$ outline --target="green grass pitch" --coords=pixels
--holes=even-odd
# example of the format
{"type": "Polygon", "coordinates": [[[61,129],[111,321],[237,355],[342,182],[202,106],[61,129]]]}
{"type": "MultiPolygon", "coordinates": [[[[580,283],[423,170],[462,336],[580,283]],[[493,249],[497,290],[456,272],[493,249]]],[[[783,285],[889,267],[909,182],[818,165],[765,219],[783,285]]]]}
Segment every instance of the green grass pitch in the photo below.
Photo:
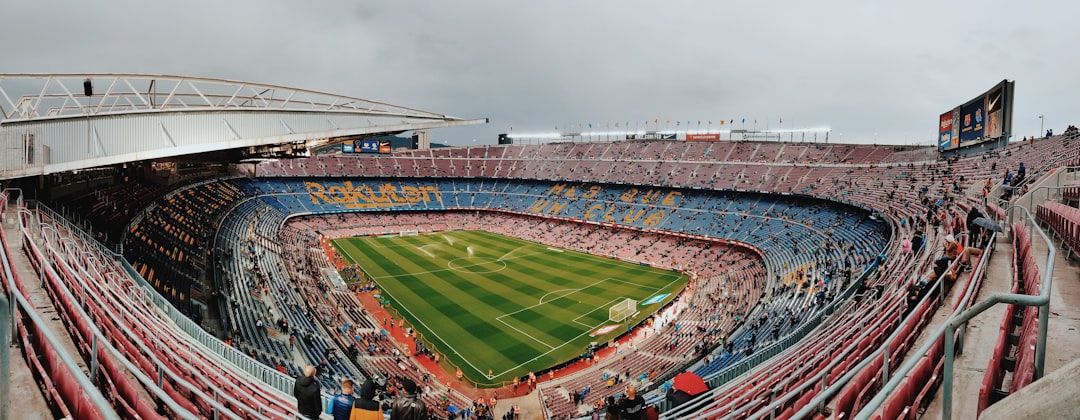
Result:
{"type": "Polygon", "coordinates": [[[338,239],[332,243],[346,259],[358,264],[379,286],[383,295],[429,345],[461,370],[468,379],[481,386],[495,386],[519,376],[564,362],[582,354],[590,342],[604,342],[625,331],[625,323],[609,322],[609,307],[626,298],[637,300],[639,314],[629,321],[635,323],[653,313],[680,292],[688,280],[683,274],[547,246],[491,233],[472,231],[449,232],[403,237],[362,237],[338,239]],[[609,325],[618,326],[606,334],[592,337],[595,331],[609,325]],[[648,305],[640,304],[650,298],[665,295],[659,302],[648,305]]]}

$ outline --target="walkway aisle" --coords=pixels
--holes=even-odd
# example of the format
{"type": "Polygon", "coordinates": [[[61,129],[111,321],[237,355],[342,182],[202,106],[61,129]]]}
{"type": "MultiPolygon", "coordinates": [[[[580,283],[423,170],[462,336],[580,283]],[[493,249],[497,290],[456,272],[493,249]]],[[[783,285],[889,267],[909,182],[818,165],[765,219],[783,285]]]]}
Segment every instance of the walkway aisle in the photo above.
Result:
{"type": "MultiPolygon", "coordinates": [[[[1066,261],[1059,247],[1056,259],[1052,285],[1045,370],[1046,375],[1080,357],[1080,294],[1080,265],[1075,261],[1066,261]]],[[[993,348],[1000,333],[999,329],[1005,309],[1005,305],[998,305],[970,320],[964,340],[964,353],[955,358],[952,418],[957,419],[976,417],[980,388],[993,348]]],[[[1002,237],[997,244],[997,251],[990,262],[987,277],[976,301],[977,302],[996,292],[1008,292],[1011,285],[1012,270],[1010,260],[1012,256],[1011,240],[1002,237]]],[[[922,418],[937,419],[941,418],[943,390],[939,388],[922,418]]],[[[1039,235],[1033,232],[1032,249],[1041,271],[1045,264],[1047,251],[1045,244],[1039,235]]],[[[936,317],[932,327],[940,326],[940,320],[936,317]]]]}
{"type": "MultiPolygon", "coordinates": [[[[46,291],[41,288],[41,283],[21,248],[21,234],[18,229],[17,211],[12,204],[1,216],[4,235],[9,244],[13,269],[25,285],[35,310],[53,332],[64,344],[64,349],[77,358],[85,375],[89,370],[82,362],[66,328],[60,320],[46,291]]],[[[9,349],[10,353],[10,377],[6,371],[0,374],[7,376],[10,404],[7,408],[9,419],[50,419],[54,418],[38,385],[23,356],[21,348],[17,345],[10,345],[9,349]]],[[[16,336],[17,332],[11,331],[12,337],[16,336]]]]}

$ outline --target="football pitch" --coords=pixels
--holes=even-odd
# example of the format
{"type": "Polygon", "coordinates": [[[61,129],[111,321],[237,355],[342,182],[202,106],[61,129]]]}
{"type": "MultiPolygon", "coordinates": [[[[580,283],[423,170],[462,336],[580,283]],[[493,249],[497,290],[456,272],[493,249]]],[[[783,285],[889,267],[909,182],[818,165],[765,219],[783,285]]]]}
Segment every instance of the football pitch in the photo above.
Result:
{"type": "Polygon", "coordinates": [[[637,301],[638,314],[628,320],[630,326],[650,315],[676,296],[688,282],[683,274],[547,246],[491,233],[475,231],[453,231],[415,236],[356,237],[335,240],[332,245],[348,260],[356,264],[377,283],[383,296],[432,349],[461,370],[469,380],[481,386],[505,383],[515,377],[560,364],[584,353],[590,342],[605,342],[626,330],[627,322],[609,322],[609,307],[628,298],[637,301]]]}

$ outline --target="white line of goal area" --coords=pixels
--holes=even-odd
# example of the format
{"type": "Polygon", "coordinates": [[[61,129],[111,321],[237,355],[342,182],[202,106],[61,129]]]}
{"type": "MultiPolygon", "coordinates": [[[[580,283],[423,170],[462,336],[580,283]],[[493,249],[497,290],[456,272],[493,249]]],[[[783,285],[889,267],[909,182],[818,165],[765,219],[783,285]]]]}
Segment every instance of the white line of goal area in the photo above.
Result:
{"type": "MultiPolygon", "coordinates": [[[[582,335],[579,335],[570,340],[562,341],[554,345],[548,343],[525,332],[503,320],[504,317],[512,316],[517,313],[533,309],[567,297],[593,286],[607,282],[613,282],[629,284],[642,289],[649,289],[655,292],[662,289],[655,287],[609,277],[579,288],[573,289],[563,289],[550,292],[541,297],[538,303],[512,312],[501,315],[494,319],[513,329],[521,334],[550,349],[550,350],[540,355],[545,355],[567,344],[582,335]],[[570,292],[559,295],[554,299],[545,302],[543,299],[555,292],[568,291],[570,292]]],[[[590,310],[583,313],[573,319],[571,321],[586,328],[584,333],[590,333],[594,330],[608,321],[604,320],[597,324],[591,324],[580,321],[583,318],[599,310],[603,310],[626,298],[619,297],[611,300],[603,305],[595,307],[590,310]]]]}
{"type": "MultiPolygon", "coordinates": [[[[594,325],[587,325],[577,320],[601,308],[597,307],[575,318],[574,322],[580,325],[587,326],[582,333],[554,346],[539,340],[523,332],[501,320],[500,318],[525,310],[545,304],[544,299],[553,293],[564,291],[571,292],[557,297],[556,299],[569,295],[588,287],[610,280],[634,285],[638,287],[655,290],[653,294],[640,301],[646,301],[654,296],[661,288],[652,287],[613,278],[606,278],[586,286],[576,289],[565,289],[552,291],[540,298],[537,304],[497,317],[496,319],[533,340],[549,348],[548,352],[540,353],[531,359],[509,368],[501,372],[490,375],[476,366],[472,361],[459,352],[446,340],[441,337],[420,318],[415,316],[407,307],[401,307],[430,333],[478,374],[491,379],[504,375],[551,353],[562,347],[567,345],[581,337],[592,332],[598,327],[607,322],[606,320],[594,325]]],[[[386,293],[392,300],[397,301],[387,290],[381,288],[381,293],[386,293]]],[[[527,254],[507,259],[516,259],[542,253],[543,252],[532,254],[527,254]]],[[[351,260],[357,261],[350,252],[345,251],[351,260]]],[[[384,278],[392,278],[397,276],[372,277],[373,279],[384,278]]],[[[608,307],[619,299],[615,299],[604,306],[608,307]]],[[[549,252],[557,250],[548,248],[549,252]]]]}

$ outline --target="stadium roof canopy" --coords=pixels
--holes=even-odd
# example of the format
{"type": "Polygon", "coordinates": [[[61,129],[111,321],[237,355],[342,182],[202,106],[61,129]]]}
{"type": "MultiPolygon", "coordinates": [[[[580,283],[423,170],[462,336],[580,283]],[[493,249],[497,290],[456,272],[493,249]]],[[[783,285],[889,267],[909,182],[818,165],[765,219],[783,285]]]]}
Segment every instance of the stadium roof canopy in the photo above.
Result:
{"type": "Polygon", "coordinates": [[[348,138],[454,126],[484,124],[487,119],[465,119],[382,102],[309,90],[257,83],[196,77],[138,74],[0,74],[0,180],[144,160],[237,149],[253,151],[275,145],[309,146],[348,138]]]}

